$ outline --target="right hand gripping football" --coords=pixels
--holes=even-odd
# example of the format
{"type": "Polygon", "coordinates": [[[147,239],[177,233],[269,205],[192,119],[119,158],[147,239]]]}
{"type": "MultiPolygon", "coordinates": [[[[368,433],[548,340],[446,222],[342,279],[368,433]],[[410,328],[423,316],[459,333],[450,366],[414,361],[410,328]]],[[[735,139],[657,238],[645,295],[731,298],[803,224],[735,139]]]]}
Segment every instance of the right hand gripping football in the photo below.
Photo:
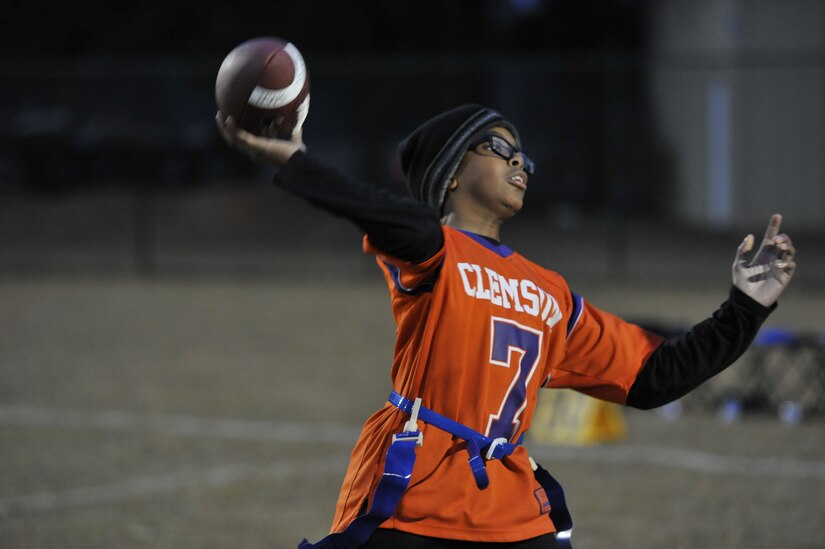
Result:
{"type": "Polygon", "coordinates": [[[302,132],[297,130],[289,140],[272,137],[264,137],[258,136],[238,127],[231,116],[225,116],[220,110],[216,116],[216,123],[223,138],[231,147],[241,152],[257,162],[271,164],[279,167],[284,165],[296,151],[305,151],[306,147],[302,140],[302,132]]]}
{"type": "Polygon", "coordinates": [[[785,234],[777,234],[783,217],[775,213],[771,218],[760,248],[750,261],[746,256],[754,244],[754,236],[750,233],[738,247],[732,271],[734,285],[747,295],[764,306],[771,306],[778,298],[788,284],[796,268],[795,257],[795,249],[790,238],[785,234]]]}

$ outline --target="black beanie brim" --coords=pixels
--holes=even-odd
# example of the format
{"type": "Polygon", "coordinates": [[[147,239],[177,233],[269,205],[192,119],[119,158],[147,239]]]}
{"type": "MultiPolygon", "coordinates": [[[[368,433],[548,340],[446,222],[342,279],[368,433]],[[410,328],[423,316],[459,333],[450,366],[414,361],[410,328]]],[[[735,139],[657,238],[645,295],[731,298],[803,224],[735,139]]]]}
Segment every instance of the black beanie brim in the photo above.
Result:
{"type": "Polygon", "coordinates": [[[521,146],[516,128],[497,111],[475,104],[467,104],[442,113],[426,121],[401,142],[398,147],[401,161],[401,166],[408,187],[413,197],[435,209],[440,215],[442,210],[450,180],[454,175],[472,140],[485,131],[495,127],[504,127],[512,133],[516,140],[516,145],[521,146]]]}

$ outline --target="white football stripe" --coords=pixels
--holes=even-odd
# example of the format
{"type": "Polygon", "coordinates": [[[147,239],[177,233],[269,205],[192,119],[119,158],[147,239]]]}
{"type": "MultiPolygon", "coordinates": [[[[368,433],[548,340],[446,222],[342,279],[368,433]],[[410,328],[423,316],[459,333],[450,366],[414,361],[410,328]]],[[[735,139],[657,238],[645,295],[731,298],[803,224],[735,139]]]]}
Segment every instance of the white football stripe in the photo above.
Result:
{"type": "Polygon", "coordinates": [[[306,80],[306,69],[304,61],[298,50],[292,43],[288,43],[283,50],[291,58],[295,71],[293,81],[289,86],[279,89],[271,89],[260,86],[256,86],[249,98],[248,103],[253,106],[264,109],[273,109],[282,107],[290,103],[296,98],[303,88],[306,80]]]}
{"type": "Polygon", "coordinates": [[[310,95],[308,93],[305,98],[297,108],[297,120],[295,128],[293,130],[293,136],[296,132],[301,130],[307,116],[309,108],[310,95]]]}

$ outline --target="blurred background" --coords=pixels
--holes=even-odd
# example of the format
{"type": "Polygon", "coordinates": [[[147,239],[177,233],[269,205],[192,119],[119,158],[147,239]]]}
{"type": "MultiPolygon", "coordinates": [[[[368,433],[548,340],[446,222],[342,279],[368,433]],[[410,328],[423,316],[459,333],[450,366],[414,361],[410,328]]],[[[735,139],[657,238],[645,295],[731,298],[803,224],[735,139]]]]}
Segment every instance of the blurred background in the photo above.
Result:
{"type": "MultiPolygon", "coordinates": [[[[3,200],[3,272],[86,266],[111,271],[162,271],[190,266],[164,257],[174,247],[210,246],[233,251],[257,239],[264,250],[275,236],[229,197],[260,192],[270,174],[224,147],[214,127],[214,79],[221,61],[231,48],[252,36],[286,36],[302,49],[312,76],[312,109],[305,132],[310,152],[347,173],[402,191],[394,145],[421,121],[456,104],[475,101],[495,107],[518,124],[528,151],[539,163],[525,214],[541,231],[602,226],[611,236],[642,222],[652,231],[687,230],[705,234],[724,232],[761,231],[772,211],[786,215],[786,228],[799,238],[823,235],[825,194],[825,16],[818,0],[676,1],[611,0],[606,2],[518,0],[451,2],[442,7],[418,2],[305,2],[142,3],[114,8],[108,3],[83,2],[72,8],[40,2],[14,3],[3,21],[0,189],[3,200]],[[235,203],[231,214],[196,209],[226,208],[235,203]],[[202,224],[199,214],[216,217],[202,224]]],[[[629,261],[622,248],[614,259],[629,261]]],[[[267,270],[257,260],[249,269],[267,270]]]]}
{"type": "Polygon", "coordinates": [[[825,289],[825,3],[819,0],[560,0],[392,1],[273,0],[266,2],[5,2],[0,24],[0,463],[0,547],[151,547],[294,546],[303,535],[318,540],[327,529],[346,457],[360,422],[381,404],[387,390],[393,328],[379,271],[360,251],[359,232],[270,186],[271,173],[225,147],[214,126],[214,80],[225,54],[256,35],[285,37],[300,49],[309,69],[312,99],[304,134],[310,154],[357,178],[404,193],[394,147],[427,117],[462,103],[479,102],[499,110],[515,123],[537,168],[523,213],[504,228],[504,240],[527,257],[566,276],[572,287],[598,306],[665,333],[678,332],[707,317],[726,296],[734,252],[745,233],[762,234],[771,214],[780,211],[799,251],[796,277],[752,349],[733,368],[686,399],[658,413],[627,414],[628,434],[612,446],[567,446],[536,442],[537,452],[568,479],[580,547],[790,546],[815,548],[825,515],[825,427],[825,289]]]}

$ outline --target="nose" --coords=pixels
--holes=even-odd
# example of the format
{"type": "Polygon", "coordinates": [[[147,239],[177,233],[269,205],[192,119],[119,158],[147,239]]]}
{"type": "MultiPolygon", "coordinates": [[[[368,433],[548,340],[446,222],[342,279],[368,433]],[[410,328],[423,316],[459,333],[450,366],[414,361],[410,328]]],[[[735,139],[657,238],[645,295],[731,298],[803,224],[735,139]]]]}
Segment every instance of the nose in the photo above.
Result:
{"type": "Polygon", "coordinates": [[[508,160],[508,164],[512,167],[523,167],[524,163],[523,158],[521,153],[519,152],[520,153],[516,153],[513,157],[508,160]]]}

